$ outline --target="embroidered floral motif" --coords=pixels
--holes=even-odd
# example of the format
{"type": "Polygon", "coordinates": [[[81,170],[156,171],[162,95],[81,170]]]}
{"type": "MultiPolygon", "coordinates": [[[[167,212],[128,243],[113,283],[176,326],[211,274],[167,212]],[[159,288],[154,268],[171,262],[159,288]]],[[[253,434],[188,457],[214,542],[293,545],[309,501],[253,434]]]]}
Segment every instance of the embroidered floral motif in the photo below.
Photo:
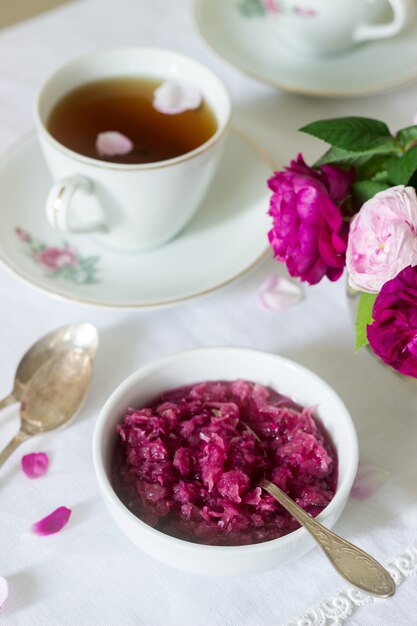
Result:
{"type": "Polygon", "coordinates": [[[262,16],[269,14],[293,14],[302,17],[313,17],[317,15],[317,11],[313,8],[296,6],[290,7],[288,4],[287,0],[238,0],[238,9],[241,14],[246,17],[262,16]]]}
{"type": "Polygon", "coordinates": [[[99,256],[95,256],[83,257],[70,247],[67,242],[63,242],[62,246],[49,246],[35,239],[26,231],[20,227],[16,227],[15,232],[17,236],[25,245],[25,251],[32,259],[36,263],[44,269],[47,276],[53,278],[59,278],[68,282],[81,285],[97,283],[97,264],[100,258],[99,256]]]}
{"type": "MultiPolygon", "coordinates": [[[[287,626],[342,626],[361,606],[374,602],[375,598],[353,588],[349,587],[333,595],[327,600],[320,603],[312,607],[303,615],[290,622],[287,626]]],[[[405,579],[411,576],[417,575],[417,544],[407,549],[388,564],[387,569],[393,578],[397,586],[403,583],[405,579]]]]}

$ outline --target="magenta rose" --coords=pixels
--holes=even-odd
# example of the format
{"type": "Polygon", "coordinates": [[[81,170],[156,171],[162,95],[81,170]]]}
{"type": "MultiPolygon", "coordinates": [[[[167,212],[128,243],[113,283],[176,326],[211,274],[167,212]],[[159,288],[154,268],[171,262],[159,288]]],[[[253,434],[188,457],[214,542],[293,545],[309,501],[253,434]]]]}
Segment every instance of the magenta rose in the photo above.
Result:
{"type": "Polygon", "coordinates": [[[417,267],[407,266],[395,277],[384,284],[376,298],[372,313],[374,322],[367,327],[367,337],[374,353],[386,363],[402,374],[417,377],[417,267]]]}
{"type": "Polygon", "coordinates": [[[74,252],[67,248],[62,248],[51,247],[43,249],[43,251],[36,254],[36,260],[48,269],[52,271],[56,271],[65,267],[74,267],[78,264],[77,258],[74,252]]]}
{"type": "Polygon", "coordinates": [[[267,183],[272,192],[269,212],[273,219],[273,226],[268,234],[270,243],[277,258],[286,263],[290,275],[298,277],[311,284],[316,284],[325,276],[334,281],[340,277],[344,269],[348,232],[348,224],[343,221],[340,206],[349,194],[350,186],[354,180],[354,170],[346,171],[336,167],[323,165],[318,171],[306,165],[300,153],[297,160],[292,162],[284,171],[276,172],[267,183]]]}

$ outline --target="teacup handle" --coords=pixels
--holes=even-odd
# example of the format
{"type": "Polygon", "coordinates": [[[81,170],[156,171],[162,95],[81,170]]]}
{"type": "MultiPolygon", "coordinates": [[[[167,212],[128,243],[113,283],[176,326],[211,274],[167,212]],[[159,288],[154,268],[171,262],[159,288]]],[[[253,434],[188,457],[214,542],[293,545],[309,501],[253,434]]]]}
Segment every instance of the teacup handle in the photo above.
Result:
{"type": "Polygon", "coordinates": [[[409,18],[411,17],[413,8],[410,0],[388,0],[393,12],[393,20],[387,24],[365,25],[360,25],[354,33],[354,40],[357,42],[364,42],[364,41],[390,37],[395,35],[401,31],[405,26],[409,18]]]}
{"type": "Polygon", "coordinates": [[[77,175],[61,179],[54,183],[48,195],[46,203],[46,212],[49,223],[54,227],[62,232],[76,234],[94,232],[102,232],[107,230],[102,218],[95,216],[92,222],[79,226],[70,225],[70,215],[72,199],[75,193],[80,193],[90,195],[93,193],[94,187],[91,180],[82,176],[77,175]]]}

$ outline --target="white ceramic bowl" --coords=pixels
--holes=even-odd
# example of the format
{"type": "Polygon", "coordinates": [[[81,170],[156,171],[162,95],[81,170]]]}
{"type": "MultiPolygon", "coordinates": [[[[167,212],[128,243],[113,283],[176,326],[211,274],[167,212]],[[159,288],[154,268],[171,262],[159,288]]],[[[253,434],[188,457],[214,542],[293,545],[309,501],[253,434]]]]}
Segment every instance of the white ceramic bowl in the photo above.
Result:
{"type": "Polygon", "coordinates": [[[311,371],[285,358],[268,353],[242,348],[219,348],[198,349],[180,353],[152,363],[135,372],[114,391],[103,408],[96,424],[93,445],[94,464],[100,490],[109,512],[123,533],[144,552],[170,566],[199,575],[236,575],[253,573],[271,569],[300,557],[316,544],[303,528],[277,539],[258,544],[230,547],[199,545],[169,536],[147,525],[129,511],[114,492],[110,479],[110,460],[117,436],[116,425],[120,423],[127,408],[143,406],[164,391],[180,386],[206,380],[234,380],[238,378],[258,382],[290,397],[303,405],[316,406],[318,415],[330,435],[338,453],[338,485],[334,498],[317,518],[331,528],[339,517],[345,505],[357,470],[358,454],[357,438],[351,418],[344,404],[328,384],[311,371]]]}

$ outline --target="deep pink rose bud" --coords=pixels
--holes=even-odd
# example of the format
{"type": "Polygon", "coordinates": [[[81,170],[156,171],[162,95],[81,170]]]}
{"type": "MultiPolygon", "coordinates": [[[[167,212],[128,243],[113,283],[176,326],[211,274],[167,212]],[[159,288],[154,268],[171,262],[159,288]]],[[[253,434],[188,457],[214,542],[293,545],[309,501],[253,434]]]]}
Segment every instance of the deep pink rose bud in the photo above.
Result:
{"type": "Polygon", "coordinates": [[[339,206],[347,197],[355,175],[353,169],[347,172],[336,167],[323,165],[318,171],[306,165],[300,153],[297,160],[292,162],[284,171],[275,173],[267,183],[273,193],[270,202],[269,212],[273,219],[273,226],[268,234],[270,243],[277,258],[286,263],[290,275],[298,277],[311,284],[316,284],[325,276],[334,281],[340,277],[344,269],[348,232],[348,225],[343,222],[339,206]]]}
{"type": "Polygon", "coordinates": [[[367,337],[374,353],[386,363],[402,374],[417,377],[417,267],[407,266],[398,275],[384,284],[376,298],[372,313],[374,322],[367,327],[367,337]]]}

